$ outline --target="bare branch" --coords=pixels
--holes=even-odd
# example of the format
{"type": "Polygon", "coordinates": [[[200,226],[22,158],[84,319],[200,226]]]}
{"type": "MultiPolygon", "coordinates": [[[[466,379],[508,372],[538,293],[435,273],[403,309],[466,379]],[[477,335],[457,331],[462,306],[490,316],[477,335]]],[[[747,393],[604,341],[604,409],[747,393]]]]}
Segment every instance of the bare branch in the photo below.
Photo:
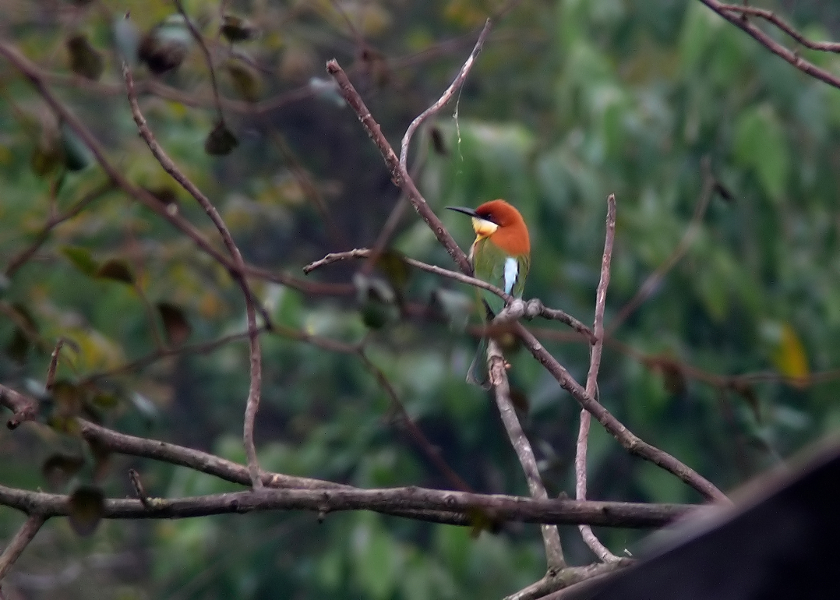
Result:
{"type": "Polygon", "coordinates": [[[101,145],[89,130],[49,89],[40,75],[40,70],[14,48],[6,43],[0,42],[0,54],[15,66],[30,82],[50,107],[70,128],[90,150],[99,164],[113,182],[130,196],[166,220],[177,229],[186,235],[203,251],[234,273],[238,269],[233,261],[220,252],[191,224],[173,211],[169,211],[165,205],[147,191],[132,184],[125,178],[121,171],[108,160],[101,145]]]}
{"type": "MultiPolygon", "coordinates": [[[[89,374],[82,380],[83,383],[92,382],[119,374],[136,371],[168,357],[192,354],[207,354],[223,347],[230,343],[242,340],[249,340],[249,331],[226,335],[211,341],[180,346],[176,348],[161,348],[146,355],[110,369],[89,374]]],[[[277,324],[273,324],[270,329],[267,324],[257,329],[260,334],[268,332],[294,340],[310,344],[326,351],[352,354],[357,352],[357,346],[334,340],[317,336],[300,330],[277,324]]]]}
{"type": "Polygon", "coordinates": [[[572,397],[586,410],[629,452],[651,462],[673,474],[700,493],[709,500],[727,504],[731,503],[725,494],[695,471],[671,455],[645,442],[635,435],[604,407],[581,387],[561,364],[548,353],[532,333],[517,322],[513,328],[526,347],[572,397]]]}
{"type": "Polygon", "coordinates": [[[759,17],[771,23],[800,44],[812,50],[836,53],[840,53],[840,43],[834,42],[816,42],[810,40],[772,11],[766,9],[748,6],[749,5],[722,4],[720,7],[727,11],[738,13],[745,16],[748,15],[759,17]]]}
{"type": "Polygon", "coordinates": [[[153,506],[146,492],[139,474],[135,469],[129,469],[128,471],[129,479],[134,490],[135,494],[145,508],[149,509],[153,506]]]}
{"type": "Polygon", "coordinates": [[[551,577],[547,576],[535,583],[505,598],[505,600],[532,600],[553,598],[557,594],[562,594],[562,592],[557,592],[575,584],[606,574],[629,565],[633,562],[625,558],[617,561],[608,563],[594,563],[589,565],[577,567],[568,567],[551,577]]]}
{"type": "Polygon", "coordinates": [[[804,73],[824,82],[833,87],[840,89],[840,78],[804,59],[796,53],[776,41],[768,34],[748,21],[744,14],[743,8],[721,3],[717,0],[699,0],[716,13],[752,37],[770,51],[783,59],[804,73]]]}
{"type": "MultiPolygon", "coordinates": [[[[243,485],[250,485],[250,477],[247,469],[241,465],[201,451],[157,440],[120,433],[82,419],[77,419],[81,435],[86,441],[94,442],[100,447],[114,453],[147,458],[188,468],[217,477],[224,480],[243,485]]],[[[327,481],[269,473],[262,473],[262,482],[266,487],[307,489],[340,488],[347,487],[327,481]]]]}
{"type": "Polygon", "coordinates": [[[173,0],[177,10],[183,17],[186,24],[193,37],[197,42],[202,51],[210,74],[211,86],[213,92],[214,102],[217,112],[219,124],[225,122],[221,104],[215,70],[210,52],[203,38],[187,15],[180,0],[173,0]]]}
{"type": "MultiPolygon", "coordinates": [[[[597,290],[593,331],[595,340],[591,348],[590,364],[587,376],[585,392],[592,398],[598,398],[597,381],[604,339],[604,316],[607,290],[609,285],[611,270],[611,262],[616,222],[616,204],[615,197],[612,193],[607,199],[606,232],[600,279],[597,290]]],[[[587,454],[590,423],[590,413],[582,409],[576,448],[575,464],[576,486],[576,499],[586,500],[587,478],[587,454]]],[[[596,537],[590,526],[580,524],[579,529],[586,544],[602,562],[614,562],[620,559],[610,552],[596,537]]]]}
{"type": "Polygon", "coordinates": [[[450,483],[456,489],[466,492],[473,492],[471,488],[444,460],[438,448],[433,445],[418,426],[414,423],[396,391],[382,370],[377,367],[368,357],[361,347],[358,352],[359,357],[367,369],[375,378],[390,400],[392,408],[400,417],[399,423],[416,445],[450,483]]]}
{"type": "MultiPolygon", "coordinates": [[[[521,426],[510,397],[510,389],[506,371],[506,362],[495,339],[489,337],[487,356],[490,364],[489,375],[498,409],[510,441],[515,451],[526,477],[531,497],[540,500],[548,499],[548,495],[543,484],[532,448],[521,426]]],[[[549,576],[560,572],[566,565],[557,526],[543,524],[541,528],[547,559],[549,576]]]]}
{"type": "Polygon", "coordinates": [[[491,19],[488,18],[471,53],[462,66],[454,80],[438,100],[413,120],[407,129],[401,142],[400,165],[401,170],[408,172],[407,162],[410,143],[413,136],[420,125],[430,117],[438,113],[454,96],[464,83],[482,47],[491,27],[491,19]]]}
{"type": "Polygon", "coordinates": [[[178,168],[156,141],[141,112],[133,88],[133,79],[128,65],[123,61],[122,69],[131,111],[141,136],[149,147],[152,153],[167,173],[175,179],[199,204],[205,211],[218,230],[226,247],[234,261],[235,269],[230,272],[242,291],[245,303],[249,342],[250,385],[245,409],[243,439],[253,486],[257,488],[262,487],[260,472],[254,441],[254,429],[256,416],[259,406],[262,374],[261,355],[255,305],[253,294],[244,275],[244,260],[226,225],[213,204],[178,168]]]}
{"type": "Polygon", "coordinates": [[[471,273],[472,269],[466,256],[429,206],[425,199],[416,187],[409,173],[401,166],[398,158],[362,99],[337,61],[333,59],[327,62],[327,70],[336,81],[343,98],[353,108],[367,133],[379,149],[390,172],[392,181],[405,192],[412,205],[453,259],[464,273],[471,273]]]}
{"type": "MultiPolygon", "coordinates": [[[[98,163],[114,185],[122,190],[132,198],[164,219],[194,242],[197,247],[223,266],[231,273],[243,272],[254,277],[283,284],[306,293],[325,295],[348,295],[354,293],[352,286],[310,282],[303,281],[285,274],[271,271],[248,265],[243,269],[239,269],[235,262],[211,244],[197,228],[159,200],[148,191],[129,182],[120,170],[108,160],[101,145],[87,127],[54,95],[45,82],[46,75],[33,63],[26,58],[13,46],[0,41],[0,55],[6,58],[33,86],[58,117],[69,126],[91,152],[98,163]]],[[[267,319],[267,315],[263,312],[263,317],[267,319]]]]}
{"type": "Polygon", "coordinates": [[[27,519],[4,550],[0,558],[0,582],[4,578],[12,566],[35,536],[47,518],[37,513],[30,513],[27,519]]]}
{"type": "Polygon", "coordinates": [[[108,181],[86,193],[77,202],[61,215],[50,215],[42,228],[36,235],[32,243],[10,259],[5,271],[6,276],[11,277],[29,260],[46,241],[54,228],[77,215],[90,204],[115,188],[113,181],[108,181]]]}
{"type": "MultiPolygon", "coordinates": [[[[530,319],[538,316],[563,322],[588,339],[592,339],[592,332],[582,323],[559,309],[552,309],[545,307],[539,299],[532,299],[523,305],[522,310],[514,314],[509,313],[507,318],[519,318],[523,316],[530,319]]],[[[509,305],[515,299],[499,288],[477,278],[423,262],[409,257],[402,257],[406,264],[424,271],[455,280],[462,283],[486,290],[499,296],[509,305]]],[[[303,273],[308,274],[320,267],[345,260],[370,257],[374,251],[367,249],[355,249],[344,252],[326,254],[324,258],[313,262],[303,267],[303,273]]]]}
{"type": "MultiPolygon", "coordinates": [[[[151,508],[146,508],[139,499],[106,499],[103,517],[107,519],[149,519],[202,517],[207,515],[274,511],[304,510],[320,514],[332,512],[366,510],[392,515],[410,511],[434,521],[436,515],[471,515],[478,509],[492,514],[500,521],[534,523],[574,524],[584,522],[602,526],[633,528],[658,527],[689,514],[714,510],[710,507],[688,505],[648,504],[613,502],[581,502],[566,499],[542,500],[500,495],[484,495],[410,487],[382,489],[331,488],[311,489],[264,489],[172,499],[148,498],[151,508]]],[[[70,508],[67,495],[20,490],[0,485],[0,504],[30,514],[37,514],[43,517],[68,516],[70,508]]]]}
{"type": "Polygon", "coordinates": [[[66,340],[63,338],[59,338],[52,353],[51,353],[45,385],[45,389],[49,391],[53,387],[60,354],[66,340]]]}
{"type": "MultiPolygon", "coordinates": [[[[628,450],[671,472],[696,489],[708,499],[728,503],[728,498],[710,482],[672,456],[644,442],[632,433],[591,396],[587,395],[585,391],[530,332],[519,323],[513,323],[514,330],[531,353],[580,404],[586,409],[628,450]]],[[[343,97],[354,110],[366,131],[379,149],[391,173],[393,182],[405,191],[415,208],[462,271],[471,274],[472,270],[466,257],[440,221],[429,208],[410,176],[400,165],[393,150],[359,95],[335,59],[327,62],[327,70],[337,81],[343,97]]]]}
{"type": "Polygon", "coordinates": [[[0,385],[0,404],[5,406],[13,412],[13,416],[7,423],[8,429],[12,430],[18,427],[22,423],[26,421],[34,420],[37,416],[39,408],[37,400],[31,397],[22,394],[4,385],[0,385]]]}

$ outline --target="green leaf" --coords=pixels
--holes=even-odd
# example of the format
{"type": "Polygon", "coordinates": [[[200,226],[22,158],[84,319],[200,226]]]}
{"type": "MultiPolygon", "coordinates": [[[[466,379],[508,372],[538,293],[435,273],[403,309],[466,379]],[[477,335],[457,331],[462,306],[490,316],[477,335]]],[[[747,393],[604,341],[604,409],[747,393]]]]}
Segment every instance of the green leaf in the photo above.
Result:
{"type": "Polygon", "coordinates": [[[261,95],[262,87],[262,81],[260,75],[257,70],[242,60],[238,59],[230,59],[224,63],[224,67],[232,82],[234,87],[239,95],[244,99],[250,102],[254,102],[258,101],[261,95]]]}
{"type": "Polygon", "coordinates": [[[51,173],[60,167],[64,162],[64,150],[60,131],[54,118],[42,118],[37,143],[31,156],[30,163],[34,173],[39,176],[43,177],[51,173]]]}
{"type": "Polygon", "coordinates": [[[59,251],[80,271],[89,276],[94,276],[99,268],[98,264],[92,256],[90,251],[86,248],[71,246],[65,246],[59,251]]]}
{"type": "Polygon", "coordinates": [[[68,483],[80,470],[84,465],[84,459],[79,456],[57,453],[49,456],[44,462],[41,469],[42,474],[51,489],[59,489],[68,483]]]}
{"type": "Polygon", "coordinates": [[[24,363],[31,345],[30,341],[24,331],[17,327],[15,327],[12,333],[12,336],[5,349],[6,354],[18,363],[24,363]]]}
{"type": "Polygon", "coordinates": [[[53,414],[47,418],[47,425],[55,431],[75,437],[79,437],[81,433],[79,423],[75,416],[65,416],[58,414],[53,414]]]}
{"type": "Polygon", "coordinates": [[[110,259],[99,266],[95,272],[95,277],[105,279],[109,279],[132,285],[135,283],[135,278],[127,262],[122,259],[110,259]]]}
{"type": "Polygon", "coordinates": [[[219,121],[206,138],[204,148],[207,154],[217,156],[228,155],[233,149],[237,147],[239,142],[223,121],[219,121]]]}
{"type": "Polygon", "coordinates": [[[754,171],[768,196],[776,202],[780,201],[787,185],[790,169],[790,156],[782,125],[772,106],[767,103],[746,111],[740,115],[735,125],[734,152],[736,160],[743,166],[750,168],[754,171]]]}
{"type": "Polygon", "coordinates": [[[95,531],[105,511],[105,498],[103,493],[98,487],[90,486],[81,486],[73,492],[69,500],[69,520],[72,527],[79,536],[88,536],[95,531]]]}
{"type": "Polygon", "coordinates": [[[222,19],[222,24],[220,28],[221,34],[231,43],[250,40],[256,38],[259,32],[255,26],[247,20],[238,16],[230,14],[225,14],[222,19]]]}
{"type": "Polygon", "coordinates": [[[72,71],[90,80],[98,80],[104,69],[104,60],[102,54],[92,46],[87,38],[84,34],[75,34],[67,39],[66,44],[70,57],[70,67],[72,71]]]}
{"type": "Polygon", "coordinates": [[[81,411],[83,407],[85,398],[85,391],[82,387],[67,380],[60,380],[53,383],[49,391],[51,396],[56,404],[56,414],[65,417],[77,416],[81,411]]]}
{"type": "Polygon", "coordinates": [[[395,322],[399,317],[399,309],[397,303],[397,296],[390,284],[386,281],[378,277],[373,277],[357,272],[353,277],[353,284],[356,289],[357,301],[364,325],[372,329],[379,329],[390,323],[395,322]]]}
{"type": "Polygon", "coordinates": [[[97,392],[90,400],[90,404],[96,408],[107,409],[115,408],[119,403],[119,397],[117,394],[106,392],[97,392]]]}
{"type": "Polygon", "coordinates": [[[70,171],[76,171],[83,170],[94,162],[94,157],[90,150],[81,140],[71,128],[63,122],[60,127],[61,139],[64,155],[64,159],[65,167],[70,171]]]}
{"type": "Polygon", "coordinates": [[[33,334],[37,337],[38,325],[30,312],[23,304],[15,302],[10,308],[20,320],[20,325],[16,325],[13,330],[11,339],[7,345],[5,351],[12,359],[21,364],[25,362],[30,348],[32,347],[32,339],[33,334]]]}
{"type": "Polygon", "coordinates": [[[690,3],[687,7],[680,37],[679,44],[680,61],[684,70],[691,70],[706,56],[708,48],[714,42],[715,30],[720,28],[720,19],[705,7],[697,3],[690,3]]]}
{"type": "Polygon", "coordinates": [[[405,291],[411,277],[412,269],[400,252],[392,249],[385,249],[378,257],[376,261],[376,266],[385,276],[396,294],[396,298],[397,302],[401,303],[405,291]]]}

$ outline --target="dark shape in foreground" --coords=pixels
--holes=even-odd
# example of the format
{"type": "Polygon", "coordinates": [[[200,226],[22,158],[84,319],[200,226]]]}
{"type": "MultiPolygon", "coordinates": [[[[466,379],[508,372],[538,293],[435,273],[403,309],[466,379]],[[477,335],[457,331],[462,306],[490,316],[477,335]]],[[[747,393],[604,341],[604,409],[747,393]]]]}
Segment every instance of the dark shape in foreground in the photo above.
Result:
{"type": "Polygon", "coordinates": [[[837,508],[840,495],[840,440],[835,439],[805,461],[794,461],[788,469],[771,474],[748,486],[735,508],[713,517],[690,519],[670,532],[655,534],[645,561],[624,571],[593,579],[547,596],[545,600],[719,600],[840,599],[840,579],[835,570],[840,547],[840,515],[837,508]]]}

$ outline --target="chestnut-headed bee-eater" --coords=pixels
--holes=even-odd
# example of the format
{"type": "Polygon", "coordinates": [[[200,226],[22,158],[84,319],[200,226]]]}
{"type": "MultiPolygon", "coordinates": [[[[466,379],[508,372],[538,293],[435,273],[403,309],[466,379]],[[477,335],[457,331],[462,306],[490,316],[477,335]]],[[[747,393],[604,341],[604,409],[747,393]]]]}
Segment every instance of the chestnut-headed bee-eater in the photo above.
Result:
{"type": "MultiPolygon", "coordinates": [[[[476,278],[496,286],[516,298],[521,298],[530,265],[530,241],[528,229],[519,211],[506,201],[499,199],[484,203],[475,209],[460,207],[446,207],[471,217],[476,238],[471,247],[469,257],[476,278]]],[[[467,375],[467,381],[488,388],[486,367],[478,370],[479,365],[486,365],[486,339],[483,338],[467,375]]],[[[486,321],[490,322],[504,307],[504,299],[483,289],[481,296],[486,314],[486,321]]]]}

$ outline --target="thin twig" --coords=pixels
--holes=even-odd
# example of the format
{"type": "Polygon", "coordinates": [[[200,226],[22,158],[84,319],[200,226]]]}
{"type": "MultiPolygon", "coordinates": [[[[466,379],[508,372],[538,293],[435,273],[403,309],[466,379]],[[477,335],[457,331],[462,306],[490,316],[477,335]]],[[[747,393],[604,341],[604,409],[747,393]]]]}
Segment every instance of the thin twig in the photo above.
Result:
{"type": "Polygon", "coordinates": [[[629,452],[649,461],[676,476],[711,501],[727,504],[732,503],[718,488],[695,471],[668,453],[649,444],[634,434],[582,387],[574,379],[562,365],[549,353],[544,348],[532,333],[519,323],[513,323],[514,330],[525,346],[554,377],[567,392],[586,410],[629,452]]]}
{"type": "Polygon", "coordinates": [[[723,4],[717,0],[699,0],[716,13],[752,37],[771,52],[780,57],[804,73],[821,81],[833,87],[840,89],[840,78],[804,59],[797,53],[785,47],[744,17],[742,10],[734,11],[734,5],[723,4]]]}
{"type": "MultiPolygon", "coordinates": [[[[496,286],[470,276],[433,265],[408,257],[401,257],[407,265],[472,286],[489,291],[499,296],[508,304],[515,299],[496,286]]],[[[531,299],[523,305],[524,311],[516,317],[523,316],[530,319],[539,316],[552,320],[556,320],[568,325],[587,339],[591,340],[593,335],[590,329],[578,320],[559,309],[552,309],[545,307],[539,299],[531,299]]],[[[369,249],[355,249],[344,252],[326,254],[323,258],[303,266],[303,271],[306,275],[323,266],[350,259],[368,258],[372,255],[373,251],[369,249]]]]}
{"type": "Polygon", "coordinates": [[[187,15],[180,0],[173,0],[177,10],[182,15],[189,30],[201,49],[209,70],[215,106],[217,111],[218,118],[218,122],[223,124],[225,121],[220,98],[215,70],[210,52],[203,38],[187,15]]]}
{"type": "MultiPolygon", "coordinates": [[[[93,155],[112,182],[129,196],[165,220],[195,243],[203,251],[233,274],[243,273],[243,269],[239,268],[234,261],[209,242],[200,231],[187,220],[161,202],[150,192],[129,182],[121,170],[109,161],[102,146],[91,132],[52,92],[46,84],[41,70],[12,46],[0,41],[0,55],[4,56],[33,86],[53,111],[80,139],[93,155]]],[[[244,270],[249,273],[259,273],[262,278],[287,284],[298,289],[307,289],[307,284],[298,281],[295,287],[295,280],[282,274],[275,274],[249,266],[244,270]]]]}
{"type": "Polygon", "coordinates": [[[128,475],[136,496],[140,500],[144,507],[148,509],[152,508],[153,504],[146,492],[139,474],[135,469],[128,469],[128,475]]]}
{"type": "Polygon", "coordinates": [[[749,15],[759,17],[769,22],[775,26],[800,44],[812,50],[836,53],[840,53],[840,43],[834,42],[817,42],[810,40],[771,10],[743,5],[721,4],[722,9],[744,15],[749,15]]]}
{"type": "Polygon", "coordinates": [[[273,121],[261,114],[261,121],[270,138],[278,148],[287,164],[288,168],[301,190],[315,206],[320,215],[333,242],[337,242],[346,248],[348,244],[343,230],[338,227],[327,206],[323,195],[306,170],[297,158],[285,138],[278,130],[273,121]]]}
{"type": "Polygon", "coordinates": [[[254,429],[256,416],[259,406],[262,374],[261,355],[255,305],[253,294],[244,275],[245,264],[240,251],[223,220],[213,204],[176,165],[157,142],[147,124],[140,110],[133,87],[133,79],[128,65],[123,61],[122,69],[132,114],[140,134],[161,166],[171,176],[199,203],[216,227],[237,268],[230,272],[242,291],[245,304],[250,350],[249,355],[250,381],[244,419],[243,439],[253,486],[256,490],[262,487],[254,439],[254,429]]]}
{"type": "Polygon", "coordinates": [[[382,370],[371,361],[362,348],[357,352],[364,365],[374,376],[381,387],[389,398],[393,410],[400,414],[401,424],[408,435],[455,489],[466,492],[473,492],[472,488],[448,465],[441,455],[439,449],[432,444],[411,418],[407,410],[390,382],[382,370]]]}
{"type": "Polygon", "coordinates": [[[523,589],[504,598],[504,600],[531,600],[546,599],[554,596],[553,592],[564,589],[573,585],[614,571],[632,564],[632,560],[623,558],[616,562],[606,563],[595,563],[588,565],[576,567],[567,567],[553,577],[547,576],[523,589]]]}
{"type": "Polygon", "coordinates": [[[51,390],[54,384],[60,353],[66,341],[64,338],[59,338],[51,355],[46,378],[45,387],[47,391],[51,390]]]}
{"type": "MultiPolygon", "coordinates": [[[[495,339],[491,337],[488,341],[487,355],[490,366],[489,372],[495,398],[503,424],[526,477],[531,497],[540,500],[548,498],[531,446],[521,426],[511,399],[505,359],[495,339]]],[[[552,576],[564,569],[566,565],[557,526],[542,524],[541,528],[548,567],[548,576],[552,576]]]]}
{"type": "Polygon", "coordinates": [[[341,95],[356,113],[363,127],[380,151],[395,185],[403,189],[412,205],[459,267],[465,273],[473,272],[468,259],[419,191],[409,173],[401,166],[399,159],[383,134],[379,125],[373,118],[369,110],[343,70],[335,59],[327,62],[327,71],[337,82],[341,95]]]}
{"type": "MultiPolygon", "coordinates": [[[[585,392],[591,397],[597,398],[597,381],[604,339],[604,328],[603,324],[606,300],[606,293],[610,282],[611,262],[616,222],[616,204],[615,197],[612,193],[607,199],[606,233],[599,285],[597,289],[593,332],[595,341],[591,348],[590,364],[587,376],[585,392]]],[[[591,414],[582,408],[580,415],[580,422],[576,448],[575,464],[576,486],[576,499],[586,500],[587,480],[587,450],[591,414]]],[[[579,525],[579,529],[586,544],[602,562],[614,562],[620,559],[613,554],[597,538],[589,525],[579,525]]]]}
{"type": "Polygon", "coordinates": [[[438,113],[454,96],[464,83],[478,55],[491,28],[491,20],[488,17],[471,53],[448,88],[444,92],[439,99],[411,122],[402,139],[399,165],[402,170],[408,172],[407,164],[409,148],[411,140],[418,127],[430,117],[438,113]]]}
{"type": "Polygon", "coordinates": [[[9,570],[38,532],[46,520],[41,514],[33,513],[27,519],[17,532],[13,538],[5,548],[0,556],[0,582],[5,577],[9,570]]]}
{"type": "Polygon", "coordinates": [[[35,253],[46,241],[54,228],[64,222],[76,216],[90,204],[108,192],[114,189],[114,182],[109,180],[87,193],[65,212],[59,215],[50,215],[40,230],[35,234],[35,238],[30,245],[19,252],[10,259],[5,271],[6,277],[12,277],[22,266],[28,262],[35,253]]]}
{"type": "MultiPolygon", "coordinates": [[[[390,213],[371,248],[370,254],[367,260],[360,270],[362,275],[370,275],[378,259],[392,238],[409,205],[406,193],[401,191],[390,213]]],[[[410,173],[411,179],[415,178],[420,171],[427,155],[428,150],[428,146],[424,144],[421,148],[421,152],[415,160],[410,173]]]]}

